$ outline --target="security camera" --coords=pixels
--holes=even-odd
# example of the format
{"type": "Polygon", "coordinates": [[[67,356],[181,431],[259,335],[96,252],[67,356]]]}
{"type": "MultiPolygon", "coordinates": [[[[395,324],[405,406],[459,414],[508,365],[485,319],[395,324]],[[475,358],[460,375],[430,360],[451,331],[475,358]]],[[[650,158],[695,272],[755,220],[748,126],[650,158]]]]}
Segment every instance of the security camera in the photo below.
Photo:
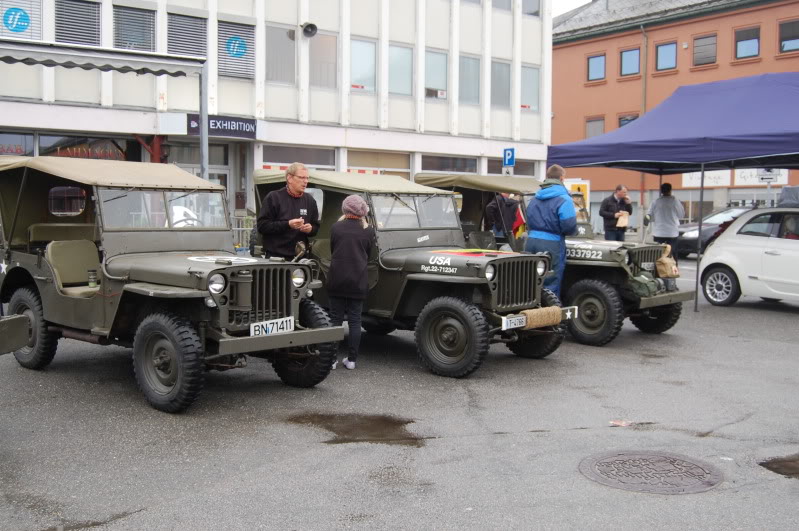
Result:
{"type": "Polygon", "coordinates": [[[307,38],[311,38],[316,35],[317,31],[317,26],[312,23],[307,22],[301,25],[303,35],[307,38]]]}

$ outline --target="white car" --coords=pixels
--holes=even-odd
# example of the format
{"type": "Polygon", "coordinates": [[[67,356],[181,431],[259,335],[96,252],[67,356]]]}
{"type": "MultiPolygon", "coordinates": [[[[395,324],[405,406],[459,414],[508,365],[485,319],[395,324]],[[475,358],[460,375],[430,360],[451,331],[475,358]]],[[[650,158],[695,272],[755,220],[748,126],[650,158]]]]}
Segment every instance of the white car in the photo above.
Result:
{"type": "Polygon", "coordinates": [[[799,208],[766,208],[753,210],[742,215],[731,224],[708,248],[702,259],[699,272],[705,298],[712,304],[722,306],[734,304],[741,295],[759,297],[768,301],[786,300],[799,302],[799,208]]]}

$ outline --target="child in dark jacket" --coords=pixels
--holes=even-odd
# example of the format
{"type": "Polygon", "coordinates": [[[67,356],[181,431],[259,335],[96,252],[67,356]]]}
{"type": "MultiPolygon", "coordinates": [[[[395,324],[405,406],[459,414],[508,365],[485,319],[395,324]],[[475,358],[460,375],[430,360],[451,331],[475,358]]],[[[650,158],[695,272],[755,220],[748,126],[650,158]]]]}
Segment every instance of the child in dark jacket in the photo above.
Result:
{"type": "MultiPolygon", "coordinates": [[[[326,288],[330,303],[330,315],[333,326],[341,325],[346,314],[349,329],[347,357],[341,361],[347,369],[354,369],[358,354],[361,334],[361,316],[363,303],[368,291],[368,276],[367,267],[375,236],[374,229],[368,226],[366,219],[369,209],[365,200],[357,195],[351,195],[346,197],[342,204],[343,217],[331,228],[331,247],[332,255],[331,264],[327,277],[326,288]]],[[[338,362],[333,362],[334,370],[338,362]]]]}

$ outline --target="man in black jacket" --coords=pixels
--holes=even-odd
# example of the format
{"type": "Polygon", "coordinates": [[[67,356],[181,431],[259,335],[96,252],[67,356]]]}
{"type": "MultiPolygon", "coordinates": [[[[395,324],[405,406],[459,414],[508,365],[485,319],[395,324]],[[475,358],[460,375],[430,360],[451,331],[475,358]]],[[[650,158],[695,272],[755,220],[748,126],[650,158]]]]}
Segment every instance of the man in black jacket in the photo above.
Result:
{"type": "Polygon", "coordinates": [[[257,222],[258,231],[263,235],[264,249],[266,257],[280,257],[291,261],[295,256],[296,244],[301,241],[308,247],[308,238],[314,236],[319,231],[319,217],[317,205],[313,197],[305,192],[308,182],[308,169],[301,163],[295,162],[286,169],[286,187],[270,192],[263,201],[257,222]]]}
{"type": "Polygon", "coordinates": [[[601,204],[599,212],[604,221],[605,240],[624,241],[625,239],[626,225],[622,227],[617,226],[619,218],[625,215],[630,216],[633,211],[627,188],[619,183],[616,188],[614,194],[604,199],[601,204]]]}
{"type": "Polygon", "coordinates": [[[495,237],[509,237],[514,223],[519,205],[519,201],[510,198],[509,193],[496,193],[485,209],[486,219],[486,223],[494,233],[495,237]]]}

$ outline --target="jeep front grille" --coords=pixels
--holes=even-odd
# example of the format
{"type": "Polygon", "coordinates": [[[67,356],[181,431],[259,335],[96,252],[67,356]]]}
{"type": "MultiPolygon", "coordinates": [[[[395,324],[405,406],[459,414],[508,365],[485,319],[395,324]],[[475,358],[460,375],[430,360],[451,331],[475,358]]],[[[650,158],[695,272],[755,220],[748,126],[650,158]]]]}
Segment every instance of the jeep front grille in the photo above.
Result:
{"type": "MultiPolygon", "coordinates": [[[[278,266],[268,266],[252,268],[252,281],[251,296],[252,306],[250,311],[240,310],[230,310],[229,315],[229,326],[235,327],[263,321],[285,317],[291,315],[291,294],[293,287],[291,279],[291,268],[278,266]]],[[[239,302],[232,300],[229,305],[234,306],[239,302]]]]}
{"type": "Polygon", "coordinates": [[[497,311],[507,311],[524,308],[530,308],[536,301],[535,296],[537,282],[535,268],[536,260],[529,257],[511,258],[491,262],[496,268],[496,283],[497,287],[495,292],[497,311]]]}
{"type": "Polygon", "coordinates": [[[631,269],[634,275],[639,275],[644,270],[651,272],[654,276],[655,272],[655,264],[657,260],[663,253],[663,247],[646,247],[644,248],[630,249],[629,252],[632,258],[631,269]],[[644,264],[652,264],[645,269],[644,264]]]}

